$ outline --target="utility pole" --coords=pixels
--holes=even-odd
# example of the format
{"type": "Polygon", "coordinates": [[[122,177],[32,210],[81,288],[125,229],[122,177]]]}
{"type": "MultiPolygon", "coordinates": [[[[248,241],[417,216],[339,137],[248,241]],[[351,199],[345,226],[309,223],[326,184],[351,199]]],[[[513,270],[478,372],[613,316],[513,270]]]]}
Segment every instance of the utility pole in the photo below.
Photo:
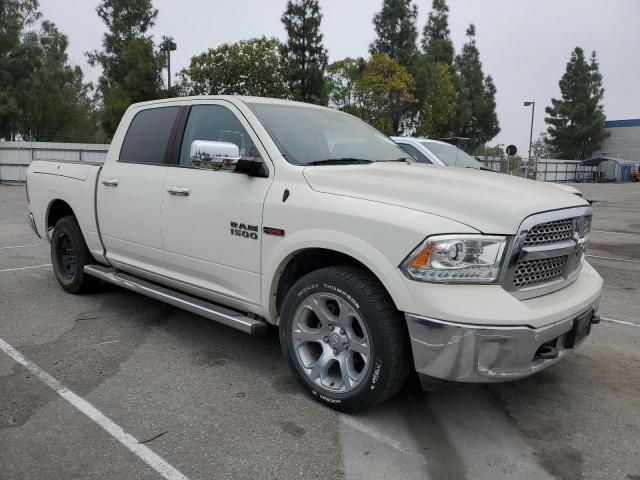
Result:
{"type": "MultiPolygon", "coordinates": [[[[528,155],[529,163],[531,163],[532,145],[532,137],[534,121],[535,105],[535,101],[525,101],[523,106],[532,106],[532,112],[531,121],[530,134],[529,151],[528,155]]],[[[536,158],[534,173],[535,179],[537,179],[538,165],[538,161],[536,158]]]]}

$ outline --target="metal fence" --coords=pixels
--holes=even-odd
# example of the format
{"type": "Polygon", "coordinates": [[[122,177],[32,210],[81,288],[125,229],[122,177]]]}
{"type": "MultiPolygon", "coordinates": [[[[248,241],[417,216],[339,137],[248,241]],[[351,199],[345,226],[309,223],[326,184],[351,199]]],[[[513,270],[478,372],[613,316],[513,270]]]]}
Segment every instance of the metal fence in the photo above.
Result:
{"type": "Polygon", "coordinates": [[[488,157],[479,159],[484,167],[493,171],[526,178],[536,179],[541,181],[559,183],[574,182],[578,183],[583,182],[597,182],[604,181],[603,172],[591,166],[586,166],[579,164],[582,162],[575,160],[564,160],[552,159],[538,160],[537,165],[533,162],[529,162],[525,159],[511,158],[488,157]]]}
{"type": "Polygon", "coordinates": [[[57,143],[51,142],[32,142],[18,141],[16,142],[0,142],[0,182],[24,182],[26,178],[26,172],[31,161],[49,159],[97,162],[104,161],[109,147],[108,144],[57,143]]]}

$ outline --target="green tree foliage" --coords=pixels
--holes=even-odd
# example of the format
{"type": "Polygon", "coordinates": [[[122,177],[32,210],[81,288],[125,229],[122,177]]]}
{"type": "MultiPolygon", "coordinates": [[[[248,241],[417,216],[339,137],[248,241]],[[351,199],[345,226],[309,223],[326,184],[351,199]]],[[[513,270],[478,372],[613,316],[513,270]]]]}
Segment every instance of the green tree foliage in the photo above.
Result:
{"type": "Polygon", "coordinates": [[[446,64],[437,63],[434,67],[431,77],[430,87],[421,114],[420,135],[435,138],[442,138],[450,135],[450,125],[455,113],[455,90],[450,71],[446,64]]]}
{"type": "Polygon", "coordinates": [[[287,78],[289,82],[293,98],[300,101],[324,105],[328,102],[324,78],[324,71],[327,65],[327,52],[323,45],[320,29],[322,17],[318,0],[289,0],[285,11],[281,19],[287,32],[288,38],[286,45],[286,50],[288,58],[288,71],[287,78]]]}
{"type": "Polygon", "coordinates": [[[334,62],[327,67],[326,72],[326,78],[328,89],[328,95],[329,106],[353,114],[358,114],[360,106],[360,101],[357,88],[357,83],[365,69],[367,64],[366,60],[362,58],[348,58],[334,62]]]}
{"type": "Polygon", "coordinates": [[[496,89],[491,76],[484,77],[475,38],[475,28],[472,23],[467,30],[467,42],[463,47],[461,54],[456,57],[455,65],[459,75],[457,103],[457,132],[459,136],[469,138],[467,145],[469,151],[473,151],[476,147],[489,141],[499,133],[500,129],[497,117],[495,97],[496,89]]]}
{"type": "Polygon", "coordinates": [[[549,138],[548,142],[559,158],[567,159],[585,159],[590,157],[592,153],[600,148],[604,137],[604,125],[605,117],[603,107],[601,103],[604,93],[603,86],[595,51],[591,56],[590,63],[586,60],[584,51],[577,46],[572,53],[564,74],[559,83],[561,94],[561,99],[551,99],[552,106],[546,108],[549,138]]]}
{"type": "Polygon", "coordinates": [[[433,0],[432,8],[429,14],[427,22],[423,30],[422,47],[425,54],[431,64],[444,64],[449,66],[453,65],[455,53],[454,47],[450,37],[448,18],[449,9],[445,0],[433,0]]]}
{"type": "Polygon", "coordinates": [[[178,90],[181,95],[247,95],[280,98],[288,98],[290,93],[286,79],[287,63],[282,44],[276,39],[263,37],[219,46],[192,58],[189,67],[180,72],[178,90]]]}
{"type": "Polygon", "coordinates": [[[0,0],[0,137],[8,139],[12,139],[17,132],[19,120],[22,114],[20,102],[24,85],[30,76],[33,67],[31,59],[27,54],[21,39],[24,28],[30,25],[39,18],[38,5],[38,0],[0,0]]]}
{"type": "Polygon", "coordinates": [[[361,117],[367,122],[386,134],[394,135],[399,133],[404,122],[408,120],[417,103],[415,96],[415,83],[411,74],[401,65],[384,52],[373,55],[356,84],[357,93],[361,100],[361,117]]]}
{"type": "Polygon", "coordinates": [[[373,55],[377,53],[385,53],[405,68],[411,68],[414,64],[418,52],[416,46],[417,32],[416,28],[417,8],[410,0],[384,0],[381,11],[374,16],[373,22],[377,37],[370,46],[370,53],[373,55]]]}
{"type": "Polygon", "coordinates": [[[98,90],[102,103],[101,119],[104,130],[110,135],[114,133],[124,112],[131,103],[154,99],[162,96],[161,72],[165,56],[156,51],[153,41],[148,31],[154,25],[158,11],[152,7],[152,0],[102,0],[97,9],[98,16],[107,24],[108,30],[104,37],[102,50],[89,53],[89,60],[92,65],[100,65],[103,71],[98,83],[98,90]]]}
{"type": "Polygon", "coordinates": [[[97,140],[93,105],[90,97],[91,85],[83,82],[83,74],[80,68],[70,66],[67,53],[68,41],[67,37],[59,32],[53,23],[44,21],[39,31],[31,31],[24,36],[23,51],[27,53],[33,68],[29,78],[23,84],[23,89],[20,96],[21,102],[21,114],[19,128],[24,137],[28,132],[32,140],[43,141],[68,141],[85,142],[97,140]]]}

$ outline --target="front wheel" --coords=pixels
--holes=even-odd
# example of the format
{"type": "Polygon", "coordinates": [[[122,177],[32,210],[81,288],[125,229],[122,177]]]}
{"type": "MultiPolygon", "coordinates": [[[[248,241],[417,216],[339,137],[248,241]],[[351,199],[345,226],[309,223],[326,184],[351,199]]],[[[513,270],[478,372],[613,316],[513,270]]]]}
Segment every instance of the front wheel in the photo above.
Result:
{"type": "Polygon", "coordinates": [[[363,410],[389,398],[401,388],[408,374],[410,355],[405,321],[386,291],[374,276],[364,268],[353,266],[340,266],[321,269],[308,274],[296,282],[287,295],[283,304],[280,329],[281,347],[290,367],[305,390],[312,398],[337,410],[351,412],[363,410]]]}
{"type": "Polygon", "coordinates": [[[93,263],[93,259],[88,249],[75,216],[65,216],[55,224],[51,238],[51,258],[54,272],[57,279],[64,290],[70,293],[84,293],[94,290],[99,283],[99,279],[87,275],[84,271],[84,266],[93,263]]]}

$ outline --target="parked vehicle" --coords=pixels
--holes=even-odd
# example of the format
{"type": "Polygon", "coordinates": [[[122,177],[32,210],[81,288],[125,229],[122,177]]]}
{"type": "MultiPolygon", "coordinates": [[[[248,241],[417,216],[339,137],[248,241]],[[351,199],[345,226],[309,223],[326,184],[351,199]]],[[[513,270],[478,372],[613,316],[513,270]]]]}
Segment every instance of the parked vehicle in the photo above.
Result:
{"type": "MultiPolygon", "coordinates": [[[[402,137],[390,137],[416,160],[422,163],[427,163],[444,166],[455,166],[465,168],[483,169],[484,168],[482,163],[456,146],[445,142],[426,138],[402,137]]],[[[548,183],[550,185],[576,195],[582,197],[582,192],[576,188],[569,185],[556,183],[548,183]]]]}
{"type": "Polygon", "coordinates": [[[35,233],[50,242],[53,271],[63,290],[74,294],[93,290],[101,279],[253,334],[265,332],[269,324],[278,327],[283,354],[303,389],[318,401],[341,411],[360,411],[391,397],[402,386],[413,365],[426,385],[435,380],[483,383],[520,379],[548,367],[580,345],[596,322],[602,279],[584,259],[591,219],[589,203],[546,184],[475,169],[440,168],[416,162],[387,137],[353,116],[322,107],[274,99],[225,96],[168,99],[133,105],[127,110],[116,132],[104,164],[62,161],[32,161],[28,171],[29,218],[35,233]]]}

